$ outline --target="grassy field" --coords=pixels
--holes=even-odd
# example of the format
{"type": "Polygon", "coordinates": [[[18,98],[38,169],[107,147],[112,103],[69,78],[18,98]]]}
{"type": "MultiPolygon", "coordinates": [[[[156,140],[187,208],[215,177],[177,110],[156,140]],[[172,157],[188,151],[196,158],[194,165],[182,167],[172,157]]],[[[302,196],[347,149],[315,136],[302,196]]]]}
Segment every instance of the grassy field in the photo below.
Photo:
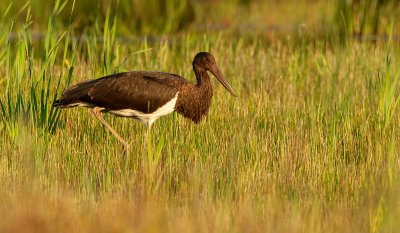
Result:
{"type": "MultiPolygon", "coordinates": [[[[384,13],[391,5],[383,6],[377,32],[385,36],[383,41],[361,43],[351,37],[372,31],[376,28],[362,23],[364,30],[358,30],[357,15],[335,10],[333,3],[299,1],[298,5],[289,2],[235,1],[226,4],[210,0],[203,9],[198,1],[176,1],[172,4],[192,4],[196,16],[187,26],[176,27],[179,21],[176,14],[167,14],[169,24],[154,22],[136,24],[134,31],[140,37],[129,37],[129,23],[122,20],[130,14],[116,13],[103,6],[89,14],[94,18],[83,18],[85,8],[77,3],[57,1],[41,16],[38,1],[26,4],[17,0],[12,6],[1,2],[0,23],[0,211],[0,232],[350,232],[396,232],[400,227],[400,131],[399,104],[400,49],[395,39],[400,26],[394,15],[384,13]],[[239,96],[235,99],[214,79],[214,96],[208,117],[198,126],[175,113],[155,121],[149,140],[145,138],[146,130],[141,124],[133,120],[105,115],[105,119],[132,144],[130,154],[123,157],[121,144],[85,109],[56,110],[51,107],[52,102],[71,84],[117,72],[132,70],[160,70],[178,74],[194,82],[191,62],[197,51],[211,51],[222,72],[239,96]],[[251,22],[301,23],[307,12],[320,8],[320,13],[309,20],[305,30],[263,32],[251,27],[241,30],[235,15],[242,11],[241,17],[251,22]],[[206,15],[205,9],[211,10],[207,23],[223,22],[231,28],[226,30],[199,29],[206,15]],[[337,20],[337,12],[342,12],[343,19],[354,17],[345,21],[345,30],[337,20]],[[289,22],[283,16],[293,9],[298,11],[289,16],[289,22]],[[80,22],[92,21],[93,25],[81,26],[80,22]],[[140,36],[149,32],[155,32],[149,37],[140,36]],[[216,10],[225,9],[222,17],[216,10]],[[330,23],[328,28],[320,26],[324,23],[330,23]]],[[[113,6],[114,2],[102,1],[113,6]]]]}

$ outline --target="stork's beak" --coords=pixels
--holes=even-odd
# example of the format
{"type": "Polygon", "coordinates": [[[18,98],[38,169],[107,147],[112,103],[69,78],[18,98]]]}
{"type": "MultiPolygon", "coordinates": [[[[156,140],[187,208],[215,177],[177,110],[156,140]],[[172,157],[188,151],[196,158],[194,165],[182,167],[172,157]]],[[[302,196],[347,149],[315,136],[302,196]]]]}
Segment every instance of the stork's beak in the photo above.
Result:
{"type": "Polygon", "coordinates": [[[224,78],[222,74],[219,70],[217,66],[214,65],[210,71],[218,80],[226,89],[228,91],[234,96],[237,97],[236,93],[234,91],[230,85],[227,82],[224,78]]]}

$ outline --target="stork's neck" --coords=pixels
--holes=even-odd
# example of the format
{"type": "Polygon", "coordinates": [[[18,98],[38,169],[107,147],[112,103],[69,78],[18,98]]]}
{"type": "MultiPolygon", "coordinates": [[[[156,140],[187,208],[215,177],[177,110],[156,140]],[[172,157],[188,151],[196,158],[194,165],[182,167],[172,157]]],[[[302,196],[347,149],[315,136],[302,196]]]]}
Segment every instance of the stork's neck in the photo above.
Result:
{"type": "Polygon", "coordinates": [[[194,72],[196,76],[197,84],[196,82],[196,87],[201,88],[212,89],[210,78],[206,70],[202,68],[200,68],[194,64],[193,67],[194,72]]]}
{"type": "Polygon", "coordinates": [[[193,69],[195,73],[197,81],[195,85],[191,84],[187,84],[184,88],[181,88],[177,102],[175,108],[179,113],[197,123],[206,115],[209,109],[213,93],[210,78],[206,70],[193,64],[193,69]]]}

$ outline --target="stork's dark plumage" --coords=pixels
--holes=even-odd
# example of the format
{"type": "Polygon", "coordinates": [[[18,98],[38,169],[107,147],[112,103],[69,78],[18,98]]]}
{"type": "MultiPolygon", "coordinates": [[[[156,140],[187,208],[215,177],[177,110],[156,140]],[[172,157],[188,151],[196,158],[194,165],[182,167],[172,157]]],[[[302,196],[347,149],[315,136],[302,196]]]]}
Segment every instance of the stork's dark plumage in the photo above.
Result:
{"type": "Polygon", "coordinates": [[[192,64],[197,81],[196,85],[177,75],[163,72],[141,71],[135,71],[110,75],[99,79],[83,82],[70,87],[66,89],[60,99],[54,102],[53,107],[66,108],[80,106],[92,108],[95,116],[126,146],[127,144],[103,119],[100,112],[108,112],[119,116],[135,118],[145,124],[150,128],[152,123],[159,117],[175,111],[197,123],[206,115],[209,109],[213,93],[211,82],[207,71],[211,72],[232,95],[237,96],[233,90],[223,77],[216,64],[214,57],[210,54],[206,52],[200,52],[195,57],[192,64]]]}

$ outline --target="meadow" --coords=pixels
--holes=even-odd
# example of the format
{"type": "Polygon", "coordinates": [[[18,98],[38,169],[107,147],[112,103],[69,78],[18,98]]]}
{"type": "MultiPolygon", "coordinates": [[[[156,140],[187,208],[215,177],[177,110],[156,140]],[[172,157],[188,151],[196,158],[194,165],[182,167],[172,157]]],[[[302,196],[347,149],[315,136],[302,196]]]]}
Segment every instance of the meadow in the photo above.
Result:
{"type": "Polygon", "coordinates": [[[39,1],[4,1],[0,5],[0,232],[339,232],[396,232],[400,227],[400,143],[399,92],[400,63],[398,6],[395,1],[368,1],[351,5],[341,4],[348,1],[203,1],[175,0],[158,7],[159,1],[101,1],[91,8],[91,0],[75,2],[58,0],[49,5],[39,1]],[[198,51],[211,51],[221,71],[239,96],[234,98],[213,78],[214,94],[209,115],[198,126],[176,113],[158,119],[153,126],[150,137],[146,137],[146,129],[137,121],[105,115],[105,119],[131,144],[130,154],[124,156],[122,145],[84,108],[62,110],[51,108],[52,103],[68,85],[114,73],[132,70],[160,70],[178,74],[195,82],[191,61],[198,51]]]}

